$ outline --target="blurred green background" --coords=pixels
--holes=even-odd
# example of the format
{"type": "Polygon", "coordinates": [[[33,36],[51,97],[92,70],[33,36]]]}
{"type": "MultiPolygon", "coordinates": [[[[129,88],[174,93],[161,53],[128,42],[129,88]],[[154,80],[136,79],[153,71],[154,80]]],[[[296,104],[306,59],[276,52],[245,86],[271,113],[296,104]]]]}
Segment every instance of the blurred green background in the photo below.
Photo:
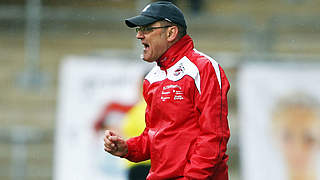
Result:
{"type": "MultiPolygon", "coordinates": [[[[82,55],[108,54],[108,52],[134,52],[139,50],[134,30],[126,27],[123,20],[137,14],[149,1],[143,0],[7,0],[0,0],[0,180],[25,179],[31,180],[44,179],[52,179],[53,174],[54,140],[58,75],[60,61],[69,54],[82,55]]],[[[312,61],[318,61],[320,56],[320,0],[271,0],[267,1],[251,0],[203,0],[199,9],[193,9],[192,3],[187,0],[176,0],[177,5],[185,12],[188,28],[188,32],[195,41],[195,47],[199,50],[214,57],[224,68],[231,83],[231,90],[229,96],[231,138],[229,145],[231,179],[240,179],[237,107],[236,73],[240,64],[257,56],[259,60],[268,61],[295,61],[304,57],[312,61]]]]}

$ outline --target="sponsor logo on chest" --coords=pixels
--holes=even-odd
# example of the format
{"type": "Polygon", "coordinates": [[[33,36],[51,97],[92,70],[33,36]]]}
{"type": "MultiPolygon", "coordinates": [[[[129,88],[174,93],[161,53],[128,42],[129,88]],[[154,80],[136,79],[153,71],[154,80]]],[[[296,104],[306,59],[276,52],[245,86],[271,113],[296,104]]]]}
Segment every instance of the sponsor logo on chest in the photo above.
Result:
{"type": "Polygon", "coordinates": [[[161,101],[165,102],[168,101],[180,101],[184,99],[183,94],[183,92],[181,86],[177,85],[167,85],[162,88],[161,97],[161,101]]]}

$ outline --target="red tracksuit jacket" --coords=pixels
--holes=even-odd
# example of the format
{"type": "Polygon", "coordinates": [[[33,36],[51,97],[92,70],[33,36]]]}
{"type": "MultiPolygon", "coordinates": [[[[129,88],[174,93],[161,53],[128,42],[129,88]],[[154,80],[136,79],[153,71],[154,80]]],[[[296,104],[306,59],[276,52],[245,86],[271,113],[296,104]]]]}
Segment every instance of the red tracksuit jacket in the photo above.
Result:
{"type": "Polygon", "coordinates": [[[146,114],[146,127],[143,133],[139,136],[127,140],[128,148],[128,153],[125,158],[135,162],[151,159],[151,169],[147,178],[149,180],[172,179],[203,179],[228,180],[228,167],[227,165],[228,155],[226,155],[227,143],[230,135],[227,117],[228,112],[227,97],[227,93],[229,89],[229,83],[223,70],[217,62],[211,58],[194,49],[193,42],[190,36],[186,35],[166,51],[157,62],[157,66],[154,67],[145,78],[143,86],[143,94],[147,103],[146,114]]]}

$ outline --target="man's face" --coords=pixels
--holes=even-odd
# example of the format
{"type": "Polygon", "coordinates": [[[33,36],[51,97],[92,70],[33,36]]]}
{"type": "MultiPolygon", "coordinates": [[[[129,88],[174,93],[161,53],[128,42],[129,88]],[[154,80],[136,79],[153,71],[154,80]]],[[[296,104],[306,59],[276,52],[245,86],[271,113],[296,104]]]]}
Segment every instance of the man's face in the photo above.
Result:
{"type": "MultiPolygon", "coordinates": [[[[156,29],[153,29],[149,31],[138,31],[136,37],[136,38],[141,40],[142,45],[144,46],[142,56],[143,60],[147,61],[148,62],[153,62],[160,58],[163,53],[169,48],[169,45],[167,40],[167,36],[166,34],[167,28],[160,28],[156,29]]],[[[156,22],[154,23],[146,26],[149,27],[161,27],[161,26],[160,22],[156,22]]]]}
{"type": "Polygon", "coordinates": [[[281,131],[281,144],[283,148],[285,157],[290,168],[297,170],[310,167],[308,165],[314,165],[310,162],[314,159],[315,152],[317,151],[319,134],[318,132],[319,126],[319,120],[314,110],[301,107],[297,108],[289,109],[279,114],[278,119],[281,131]]]}

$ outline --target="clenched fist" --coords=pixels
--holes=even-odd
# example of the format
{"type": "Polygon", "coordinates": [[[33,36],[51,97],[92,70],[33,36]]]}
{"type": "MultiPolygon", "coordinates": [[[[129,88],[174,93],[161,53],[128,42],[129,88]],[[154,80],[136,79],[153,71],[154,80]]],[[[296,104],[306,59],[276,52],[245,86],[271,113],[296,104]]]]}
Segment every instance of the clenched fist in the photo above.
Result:
{"type": "Polygon", "coordinates": [[[109,153],[116,156],[123,157],[128,153],[128,147],[125,140],[112,131],[108,130],[105,131],[104,144],[104,150],[109,153]]]}

